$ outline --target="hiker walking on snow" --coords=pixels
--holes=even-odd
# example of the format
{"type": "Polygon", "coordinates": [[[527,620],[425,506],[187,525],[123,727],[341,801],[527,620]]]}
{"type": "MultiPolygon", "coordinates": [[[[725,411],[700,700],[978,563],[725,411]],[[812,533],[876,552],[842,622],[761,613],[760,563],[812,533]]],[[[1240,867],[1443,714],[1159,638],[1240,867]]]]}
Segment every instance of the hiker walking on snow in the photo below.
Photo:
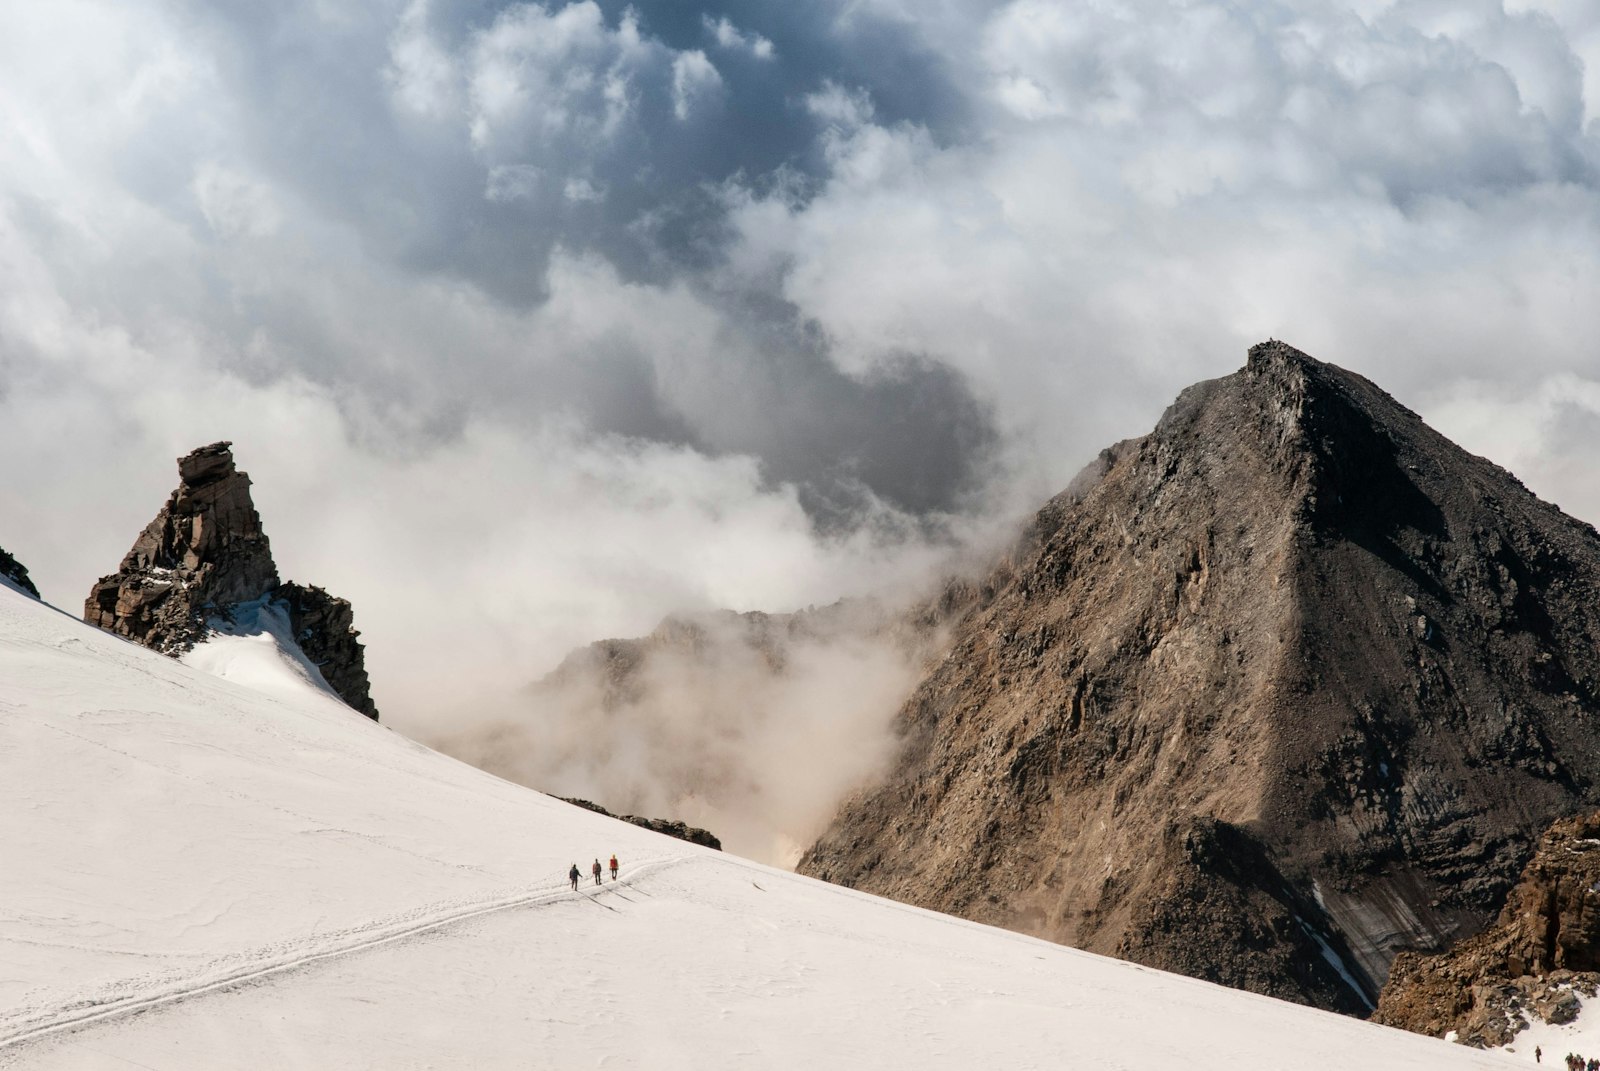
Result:
{"type": "Polygon", "coordinates": [[[592,871],[595,885],[598,886],[602,884],[601,876],[602,874],[602,867],[597,857],[592,864],[592,871]]]}
{"type": "Polygon", "coordinates": [[[578,888],[580,877],[580,873],[575,861],[571,866],[568,876],[573,890],[576,891],[578,888]]]}
{"type": "Polygon", "coordinates": [[[610,856],[609,864],[609,868],[612,880],[615,881],[618,873],[618,862],[615,852],[610,856]]]}

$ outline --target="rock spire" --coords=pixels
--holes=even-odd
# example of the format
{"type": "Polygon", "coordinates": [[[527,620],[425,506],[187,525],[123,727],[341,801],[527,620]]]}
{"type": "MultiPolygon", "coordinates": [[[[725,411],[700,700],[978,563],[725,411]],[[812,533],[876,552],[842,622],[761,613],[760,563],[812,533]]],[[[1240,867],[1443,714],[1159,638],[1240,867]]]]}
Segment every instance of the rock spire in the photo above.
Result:
{"type": "Polygon", "coordinates": [[[229,441],[203,446],[178,460],[180,484],[135,542],[116,573],[100,578],[86,599],[84,620],[176,658],[204,640],[214,619],[230,622],[238,607],[265,599],[285,608],[295,641],[331,687],[348,705],[376,720],[378,712],[370,697],[362,645],[357,640],[350,604],[319,588],[280,582],[268,540],[252,500],[248,475],[236,468],[229,441]]]}

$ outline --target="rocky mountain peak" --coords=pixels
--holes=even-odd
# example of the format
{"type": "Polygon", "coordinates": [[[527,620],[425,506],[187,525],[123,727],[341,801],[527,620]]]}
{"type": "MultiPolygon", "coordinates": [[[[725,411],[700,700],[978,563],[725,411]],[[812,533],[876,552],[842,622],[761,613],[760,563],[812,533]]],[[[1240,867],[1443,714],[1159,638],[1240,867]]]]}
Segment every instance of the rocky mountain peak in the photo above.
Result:
{"type": "Polygon", "coordinates": [[[800,864],[801,872],[1097,951],[1329,1008],[1358,1012],[1372,1006],[1397,951],[1440,949],[1492,920],[1545,823],[1600,802],[1600,535],[1534,496],[1504,470],[1455,446],[1366,379],[1275,341],[1253,347],[1241,371],[1185,389],[1149,435],[1112,446],[1038,514],[1019,550],[972,586],[982,595],[952,617],[949,648],[900,712],[901,753],[883,781],[849,800],[800,864]],[[1273,956],[1301,966],[1294,971],[1262,971],[1273,956]]]}
{"type": "Polygon", "coordinates": [[[239,606],[267,601],[285,611],[296,642],[327,683],[346,703],[372,718],[377,718],[349,603],[319,588],[280,582],[269,541],[252,501],[250,476],[236,467],[231,442],[221,441],[198,448],[177,461],[180,483],[122,560],[118,572],[99,579],[86,599],[84,620],[166,654],[178,657],[206,638],[215,621],[231,625],[239,606]]]}

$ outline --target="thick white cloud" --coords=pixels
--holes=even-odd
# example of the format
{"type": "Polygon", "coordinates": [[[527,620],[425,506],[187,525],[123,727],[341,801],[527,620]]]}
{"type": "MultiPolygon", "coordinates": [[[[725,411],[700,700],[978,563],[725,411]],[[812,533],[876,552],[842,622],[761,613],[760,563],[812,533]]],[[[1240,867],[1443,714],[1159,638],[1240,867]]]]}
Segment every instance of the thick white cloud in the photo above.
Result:
{"type": "Polygon", "coordinates": [[[680,121],[687,118],[696,101],[712,94],[722,86],[721,76],[702,51],[693,50],[680,53],[673,59],[673,101],[674,113],[680,121]]]}
{"type": "Polygon", "coordinates": [[[720,48],[746,52],[758,60],[771,60],[776,54],[772,41],[759,34],[742,31],[725,16],[713,19],[709,14],[702,17],[704,27],[720,48]]]}
{"type": "MultiPolygon", "coordinates": [[[[1081,458],[1094,444],[1138,431],[1183,383],[1232,368],[1247,343],[1274,335],[1369,374],[1424,411],[1457,376],[1511,380],[1596,369],[1592,346],[1600,309],[1585,297],[1600,281],[1600,209],[1595,128],[1586,118],[1581,66],[1557,20],[1541,12],[1505,12],[1498,3],[1380,5],[1366,16],[1332,5],[1170,3],[1140,0],[1083,5],[1014,0],[947,33],[984,42],[963,76],[985,114],[982,139],[950,141],[917,124],[881,122],[837,85],[808,99],[832,124],[824,136],[830,172],[815,197],[736,194],[729,199],[742,241],[732,256],[735,272],[778,277],[784,295],[830,334],[836,360],[859,371],[896,349],[930,353],[965,371],[995,399],[1015,441],[1048,458],[1081,458]]],[[[1545,491],[1571,497],[1571,467],[1550,461],[1545,491]]],[[[1540,457],[1566,449],[1544,440],[1540,457]]]]}

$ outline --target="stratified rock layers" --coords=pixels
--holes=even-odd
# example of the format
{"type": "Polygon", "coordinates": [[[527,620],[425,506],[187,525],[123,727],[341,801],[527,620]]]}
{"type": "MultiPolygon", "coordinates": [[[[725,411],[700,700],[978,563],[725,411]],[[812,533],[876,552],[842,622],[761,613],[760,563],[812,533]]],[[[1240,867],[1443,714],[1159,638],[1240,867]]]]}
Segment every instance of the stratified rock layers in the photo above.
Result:
{"type": "Polygon", "coordinates": [[[85,602],[84,620],[175,658],[205,639],[211,618],[228,618],[233,607],[265,598],[285,605],[295,641],[321,672],[327,683],[347,704],[371,718],[378,718],[350,605],[319,588],[279,582],[268,539],[252,502],[249,475],[236,469],[229,442],[218,442],[198,449],[178,460],[180,485],[135,542],[116,573],[99,579],[85,602]]]}
{"type": "Polygon", "coordinates": [[[799,865],[802,872],[898,899],[1270,995],[1359,1014],[1374,1003],[1397,950],[1440,948],[1492,919],[1545,824],[1600,801],[1600,535],[1535,497],[1505,471],[1456,447],[1368,381],[1275,342],[1254,347],[1242,372],[1186,389],[1149,436],[1116,445],[1040,513],[1015,553],[976,586],[981,597],[954,619],[950,650],[900,712],[901,754],[883,782],[851,799],[799,865]]]}

